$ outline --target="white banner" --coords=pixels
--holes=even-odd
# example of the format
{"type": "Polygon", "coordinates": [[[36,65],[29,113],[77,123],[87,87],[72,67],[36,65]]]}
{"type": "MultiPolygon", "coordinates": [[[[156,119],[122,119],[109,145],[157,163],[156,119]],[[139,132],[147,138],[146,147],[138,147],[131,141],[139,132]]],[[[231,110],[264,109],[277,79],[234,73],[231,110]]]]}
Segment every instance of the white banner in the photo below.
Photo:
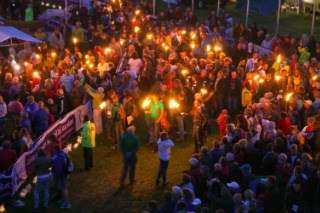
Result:
{"type": "MultiPolygon", "coordinates": [[[[42,149],[50,156],[53,154],[53,145],[47,140],[51,135],[55,135],[60,141],[65,142],[75,133],[82,128],[83,124],[83,117],[86,115],[91,116],[91,103],[89,102],[86,104],[78,107],[66,115],[65,115],[63,119],[59,120],[52,125],[39,139],[33,147],[28,151],[21,155],[14,165],[12,169],[11,178],[11,194],[13,194],[19,190],[19,189],[25,182],[28,179],[29,175],[33,173],[33,167],[32,165],[36,157],[39,150],[42,149]]],[[[8,184],[4,184],[0,185],[0,197],[4,196],[5,193],[8,194],[8,184]]],[[[0,183],[1,183],[1,177],[5,177],[7,182],[8,176],[0,176],[0,183]]]]}

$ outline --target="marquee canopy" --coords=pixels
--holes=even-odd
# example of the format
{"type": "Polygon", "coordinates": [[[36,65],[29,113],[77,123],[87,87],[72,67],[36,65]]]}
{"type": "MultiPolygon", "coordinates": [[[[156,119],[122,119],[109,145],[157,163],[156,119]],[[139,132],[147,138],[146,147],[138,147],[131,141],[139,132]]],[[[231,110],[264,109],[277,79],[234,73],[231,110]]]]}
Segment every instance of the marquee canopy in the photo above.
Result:
{"type": "Polygon", "coordinates": [[[11,39],[16,39],[28,42],[40,43],[42,41],[38,39],[33,37],[32,36],[25,33],[13,27],[9,26],[0,26],[0,43],[4,42],[11,39]]]}

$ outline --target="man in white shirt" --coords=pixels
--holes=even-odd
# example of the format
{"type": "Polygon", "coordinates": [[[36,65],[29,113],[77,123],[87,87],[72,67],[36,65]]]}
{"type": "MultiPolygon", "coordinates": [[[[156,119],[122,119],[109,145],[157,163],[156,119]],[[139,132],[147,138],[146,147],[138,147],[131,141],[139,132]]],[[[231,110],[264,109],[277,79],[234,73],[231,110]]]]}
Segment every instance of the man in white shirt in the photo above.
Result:
{"type": "Polygon", "coordinates": [[[161,177],[163,181],[163,185],[166,185],[166,175],[170,157],[171,149],[174,145],[173,141],[168,138],[168,134],[166,132],[162,132],[160,135],[160,138],[157,143],[158,145],[158,154],[160,162],[158,173],[156,181],[156,185],[159,185],[160,181],[160,179],[161,177]]]}

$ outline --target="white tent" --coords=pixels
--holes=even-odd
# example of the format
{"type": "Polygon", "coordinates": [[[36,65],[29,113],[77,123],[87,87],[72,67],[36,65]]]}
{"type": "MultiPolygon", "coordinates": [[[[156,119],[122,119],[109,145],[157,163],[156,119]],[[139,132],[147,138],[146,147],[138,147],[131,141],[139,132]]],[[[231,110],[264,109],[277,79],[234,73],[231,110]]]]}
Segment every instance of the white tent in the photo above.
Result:
{"type": "Polygon", "coordinates": [[[6,41],[10,41],[12,45],[12,40],[15,39],[21,40],[27,42],[31,42],[38,43],[42,42],[42,41],[38,39],[15,28],[10,26],[0,26],[0,44],[6,42],[6,41]]]}

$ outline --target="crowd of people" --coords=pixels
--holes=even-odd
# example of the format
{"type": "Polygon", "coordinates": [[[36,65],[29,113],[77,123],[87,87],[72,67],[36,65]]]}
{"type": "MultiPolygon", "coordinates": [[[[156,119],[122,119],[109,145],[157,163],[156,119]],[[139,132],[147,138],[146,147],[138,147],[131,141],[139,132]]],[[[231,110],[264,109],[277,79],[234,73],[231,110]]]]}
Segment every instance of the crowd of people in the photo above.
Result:
{"type": "MultiPolygon", "coordinates": [[[[170,151],[174,144],[170,139],[185,142],[188,134],[193,135],[194,153],[189,161],[190,169],[182,173],[182,182],[173,187],[171,192],[166,192],[162,204],[151,200],[146,211],[151,213],[204,212],[320,212],[318,192],[320,184],[318,143],[319,138],[320,80],[320,43],[312,36],[304,34],[299,38],[292,36],[271,36],[266,29],[260,29],[255,24],[246,27],[222,11],[218,16],[212,11],[206,20],[200,22],[192,11],[178,6],[159,13],[157,17],[152,16],[152,2],[141,0],[138,5],[130,1],[113,1],[105,5],[95,2],[91,11],[86,14],[88,19],[72,20],[67,27],[56,28],[52,33],[41,29],[35,31],[35,36],[47,42],[37,45],[26,44],[23,48],[10,48],[0,56],[0,135],[3,148],[0,152],[0,171],[7,171],[19,156],[36,144],[37,138],[52,124],[74,108],[92,100],[93,119],[85,118],[85,124],[81,132],[85,163],[85,169],[90,170],[95,164],[92,150],[95,146],[95,137],[105,130],[114,150],[119,149],[123,156],[123,171],[120,182],[121,187],[125,187],[125,181],[128,171],[131,185],[135,180],[135,165],[139,156],[137,152],[141,141],[136,137],[135,128],[143,126],[152,151],[158,151],[160,163],[156,183],[166,185],[168,179],[166,172],[169,165],[170,151]]],[[[39,156],[35,162],[36,189],[45,187],[46,194],[44,207],[48,207],[50,167],[54,167],[55,181],[62,198],[61,208],[70,208],[66,184],[70,164],[68,156],[61,151],[66,145],[53,137],[51,153],[39,152],[39,156]]],[[[35,190],[34,207],[39,209],[39,193],[35,190]]]]}

